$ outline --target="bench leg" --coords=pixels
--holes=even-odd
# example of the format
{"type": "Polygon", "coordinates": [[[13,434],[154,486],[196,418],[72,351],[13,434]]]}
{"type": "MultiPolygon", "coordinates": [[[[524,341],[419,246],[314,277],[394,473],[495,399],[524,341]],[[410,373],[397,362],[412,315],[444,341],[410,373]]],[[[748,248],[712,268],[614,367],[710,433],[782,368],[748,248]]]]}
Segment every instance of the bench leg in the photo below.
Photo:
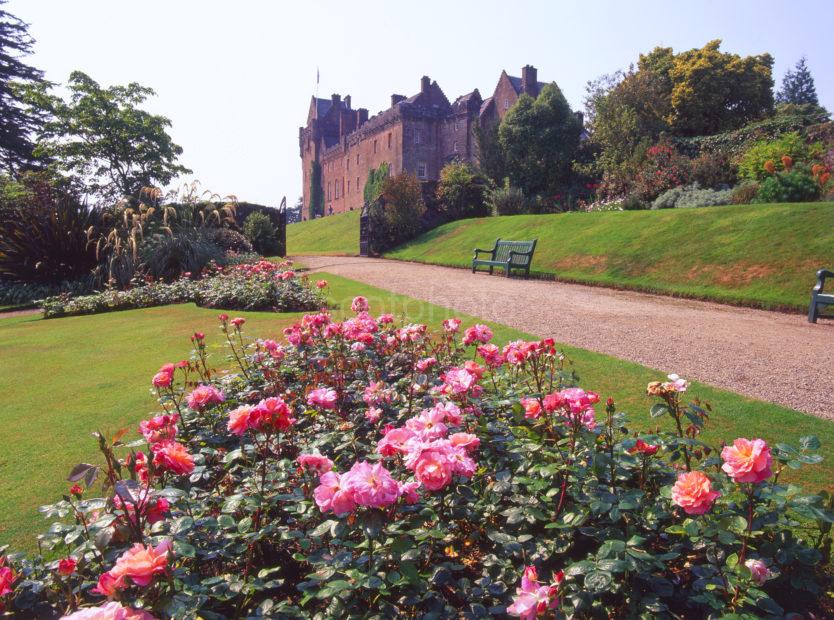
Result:
{"type": "Polygon", "coordinates": [[[816,323],[818,316],[818,307],[815,298],[812,297],[811,302],[809,307],[808,322],[812,323],[816,323]]]}
{"type": "Polygon", "coordinates": [[[495,267],[491,266],[490,265],[489,270],[490,275],[493,275],[494,269],[494,268],[495,267]]]}

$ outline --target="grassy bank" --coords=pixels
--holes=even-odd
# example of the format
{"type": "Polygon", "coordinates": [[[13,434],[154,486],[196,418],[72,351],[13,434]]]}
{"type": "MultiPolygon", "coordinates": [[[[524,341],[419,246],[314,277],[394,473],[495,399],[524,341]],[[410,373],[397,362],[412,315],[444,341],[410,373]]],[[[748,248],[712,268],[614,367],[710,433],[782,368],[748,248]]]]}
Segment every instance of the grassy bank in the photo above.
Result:
{"type": "MultiPolygon", "coordinates": [[[[37,506],[53,501],[67,490],[66,473],[77,462],[99,462],[91,431],[99,430],[109,433],[124,427],[132,428],[156,408],[149,386],[150,378],[162,363],[189,357],[189,336],[196,330],[205,331],[211,351],[220,352],[222,343],[216,320],[217,312],[186,304],[45,321],[33,316],[0,319],[0,391],[7,396],[0,415],[4,438],[0,467],[0,545],[10,543],[16,548],[34,549],[36,535],[45,525],[36,512],[37,506]]],[[[695,384],[691,391],[712,403],[715,413],[703,438],[714,443],[741,435],[797,444],[799,436],[817,433],[824,442],[831,436],[831,423],[775,405],[759,402],[725,391],[695,384]]],[[[611,357],[571,347],[564,347],[586,387],[615,398],[621,409],[631,412],[636,426],[647,430],[655,425],[646,412],[651,403],[644,393],[646,382],[662,378],[656,371],[611,357]]],[[[368,296],[374,312],[391,312],[395,315],[435,326],[453,314],[450,310],[337,277],[324,275],[331,283],[330,294],[336,318],[348,312],[351,298],[359,293],[368,296]]],[[[282,328],[297,319],[298,314],[236,313],[246,317],[249,336],[280,337],[282,328]]],[[[828,460],[817,466],[787,474],[812,488],[833,488],[834,462],[828,460]]],[[[498,343],[527,336],[506,326],[492,324],[498,343]]],[[[461,316],[466,322],[474,322],[474,317],[461,316]]],[[[826,454],[834,454],[827,444],[826,454]]]]}
{"type": "Polygon", "coordinates": [[[292,224],[287,227],[287,251],[289,255],[315,255],[319,254],[332,255],[357,255],[359,250],[359,211],[349,212],[292,224]]]}
{"type": "Polygon", "coordinates": [[[385,255],[391,258],[454,266],[470,266],[473,247],[491,248],[495,239],[539,239],[532,271],[566,280],[771,308],[806,309],[817,268],[834,265],[834,203],[772,205],[744,205],[694,209],[517,216],[463,220],[444,225],[385,255]]]}

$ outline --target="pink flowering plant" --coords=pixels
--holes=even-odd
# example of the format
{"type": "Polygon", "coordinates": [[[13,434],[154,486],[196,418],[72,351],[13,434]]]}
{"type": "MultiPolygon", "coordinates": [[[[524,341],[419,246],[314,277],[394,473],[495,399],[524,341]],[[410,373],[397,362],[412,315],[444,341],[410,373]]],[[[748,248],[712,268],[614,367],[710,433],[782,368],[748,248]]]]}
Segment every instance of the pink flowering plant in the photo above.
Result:
{"type": "Polygon", "coordinates": [[[209,308],[247,310],[303,311],[316,310],[325,304],[321,286],[311,284],[306,275],[299,275],[293,270],[291,261],[275,262],[264,260],[250,261],[221,267],[213,264],[198,277],[187,273],[173,282],[139,280],[126,290],[109,289],[89,295],[75,296],[65,294],[45,299],[40,304],[45,318],[52,318],[190,302],[209,308]]]}
{"type": "Polygon", "coordinates": [[[495,344],[490,328],[448,319],[437,333],[420,324],[399,324],[389,315],[373,316],[366,298],[356,298],[351,317],[338,322],[325,311],[306,315],[284,332],[284,341],[248,337],[246,321],[223,312],[218,329],[229,353],[220,370],[214,369],[204,333],[194,333],[191,358],[149,370],[149,389],[160,405],[131,435],[97,436],[102,459],[73,468],[67,495],[41,512],[54,523],[39,539],[40,555],[31,557],[0,550],[0,604],[18,617],[181,618],[290,617],[494,617],[545,618],[774,616],[793,611],[818,614],[830,544],[831,501],[780,481],[783,470],[820,461],[817,439],[806,436],[798,448],[739,437],[718,448],[707,445],[699,436],[711,413],[707,405],[689,396],[690,385],[676,374],[647,386],[656,403],[650,414],[669,428],[649,434],[634,433],[614,402],[578,385],[578,377],[551,339],[495,344]]]}

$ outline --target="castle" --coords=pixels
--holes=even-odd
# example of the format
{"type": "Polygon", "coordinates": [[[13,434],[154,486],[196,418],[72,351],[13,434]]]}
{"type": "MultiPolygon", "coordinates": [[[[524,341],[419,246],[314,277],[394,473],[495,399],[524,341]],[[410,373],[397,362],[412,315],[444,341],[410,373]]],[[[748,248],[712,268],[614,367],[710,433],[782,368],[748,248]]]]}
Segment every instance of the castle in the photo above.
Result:
{"type": "Polygon", "coordinates": [[[370,118],[366,108],[353,109],[350,96],[333,95],[330,99],[312,97],[305,127],[299,128],[299,144],[302,163],[304,216],[309,217],[314,188],[319,191],[319,215],[328,215],[362,208],[363,192],[369,171],[386,162],[392,175],[407,171],[423,181],[437,180],[444,165],[454,160],[476,163],[475,129],[499,122],[523,92],[536,98],[545,84],[538,81],[536,67],[529,65],[522,68],[521,77],[513,77],[502,71],[492,96],[484,100],[477,89],[450,102],[437,83],[426,76],[421,78],[419,92],[411,97],[393,94],[389,108],[370,118]]]}

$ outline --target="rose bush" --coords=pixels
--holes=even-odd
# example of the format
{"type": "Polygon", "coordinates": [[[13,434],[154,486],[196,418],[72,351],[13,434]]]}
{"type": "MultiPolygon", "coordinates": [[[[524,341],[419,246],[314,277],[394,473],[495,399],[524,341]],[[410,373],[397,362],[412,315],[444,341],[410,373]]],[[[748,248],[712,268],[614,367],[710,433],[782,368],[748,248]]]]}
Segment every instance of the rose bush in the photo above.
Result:
{"type": "Polygon", "coordinates": [[[203,307],[223,309],[293,311],[316,310],[324,304],[323,297],[311,286],[305,277],[299,277],[291,269],[291,262],[274,263],[266,260],[259,260],[230,265],[223,268],[214,266],[198,279],[193,279],[189,273],[171,283],[160,281],[142,282],[130,289],[123,291],[112,289],[90,295],[76,296],[64,294],[47,298],[39,302],[45,318],[99,313],[108,311],[141,308],[177,303],[194,302],[203,307]]]}
{"type": "Polygon", "coordinates": [[[668,430],[634,434],[614,402],[577,386],[577,378],[551,340],[494,345],[489,327],[447,320],[441,332],[368,314],[367,300],[357,298],[352,318],[336,323],[325,311],[309,315],[285,331],[287,342],[244,338],[244,320],[219,316],[235,371],[213,370],[204,333],[194,333],[191,359],[164,365],[148,380],[162,410],[139,425],[140,440],[97,435],[103,464],[79,464],[68,476],[72,487],[60,501],[41,510],[53,525],[39,538],[40,556],[30,557],[0,550],[0,603],[18,617],[135,618],[194,617],[522,617],[742,617],[814,611],[826,577],[820,566],[829,559],[830,499],[779,481],[783,469],[819,462],[817,439],[806,436],[799,448],[740,437],[720,450],[701,441],[700,432],[712,414],[706,404],[687,398],[689,383],[676,375],[648,385],[653,418],[669,420],[668,430]],[[100,478],[103,497],[92,496],[100,478]]]}

